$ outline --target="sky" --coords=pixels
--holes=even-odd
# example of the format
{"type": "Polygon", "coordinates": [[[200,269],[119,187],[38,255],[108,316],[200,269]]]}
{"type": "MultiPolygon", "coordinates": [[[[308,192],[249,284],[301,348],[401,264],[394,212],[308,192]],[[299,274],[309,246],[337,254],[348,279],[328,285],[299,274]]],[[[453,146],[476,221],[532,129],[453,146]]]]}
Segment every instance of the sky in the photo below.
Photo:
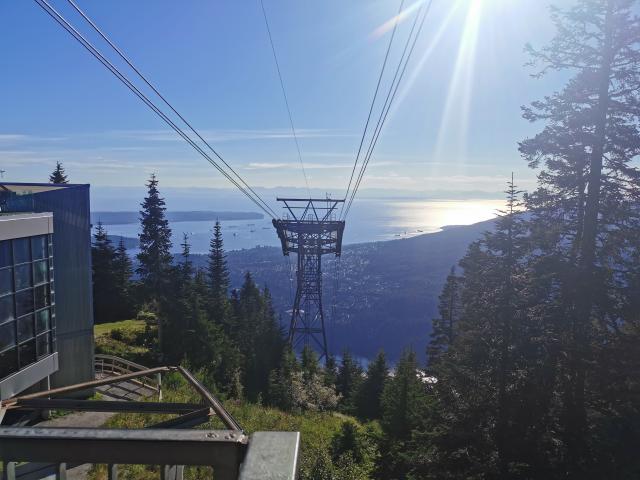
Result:
{"type": "MultiPolygon", "coordinates": [[[[563,79],[557,75],[534,80],[523,45],[545,46],[553,32],[546,0],[435,0],[400,90],[361,187],[362,195],[403,194],[465,199],[499,195],[512,171],[519,186],[530,190],[535,184],[535,174],[518,155],[517,142],[542,129],[521,119],[521,106],[561,88],[563,79]]],[[[230,186],[219,173],[164,124],[32,1],[23,0],[0,1],[0,165],[5,181],[45,181],[57,161],[62,161],[73,183],[89,183],[103,193],[102,204],[117,191],[140,190],[152,171],[167,188],[199,191],[230,186]]],[[[76,0],[85,11],[251,186],[270,195],[304,190],[305,182],[299,163],[259,1],[76,0]]],[[[346,188],[399,2],[395,0],[264,0],[311,190],[341,195],[346,188]]],[[[48,0],[112,59],[117,59],[64,0],[48,0]]],[[[402,18],[389,62],[394,66],[412,22],[411,13],[402,18]]],[[[405,0],[405,6],[415,13],[415,0],[405,0]]],[[[569,0],[555,0],[560,7],[573,3],[569,0]]]]}

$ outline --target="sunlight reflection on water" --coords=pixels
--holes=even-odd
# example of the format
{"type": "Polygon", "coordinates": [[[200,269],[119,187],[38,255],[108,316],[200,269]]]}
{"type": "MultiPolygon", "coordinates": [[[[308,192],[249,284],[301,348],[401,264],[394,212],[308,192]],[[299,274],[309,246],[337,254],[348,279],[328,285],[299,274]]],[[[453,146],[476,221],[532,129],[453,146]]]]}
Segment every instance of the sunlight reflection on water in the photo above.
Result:
{"type": "MultiPolygon", "coordinates": [[[[388,240],[407,237],[439,231],[443,226],[472,224],[495,217],[497,211],[504,206],[504,200],[438,200],[358,199],[354,204],[347,220],[344,240],[345,244],[388,240]]],[[[225,246],[228,250],[251,248],[258,245],[279,246],[279,242],[269,219],[258,220],[222,221],[225,246]]],[[[173,222],[171,226],[173,233],[173,252],[179,252],[183,232],[188,233],[192,244],[192,253],[207,253],[213,222],[173,222]]],[[[108,234],[136,238],[139,232],[139,227],[136,223],[127,225],[107,225],[108,234]]]]}

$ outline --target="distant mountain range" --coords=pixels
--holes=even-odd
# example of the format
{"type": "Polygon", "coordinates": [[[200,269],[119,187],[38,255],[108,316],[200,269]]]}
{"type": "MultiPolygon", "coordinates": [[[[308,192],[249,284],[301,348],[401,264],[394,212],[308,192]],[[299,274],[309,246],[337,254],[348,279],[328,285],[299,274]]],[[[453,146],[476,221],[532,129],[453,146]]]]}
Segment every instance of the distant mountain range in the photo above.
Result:
{"type": "MultiPolygon", "coordinates": [[[[335,354],[348,347],[355,355],[370,358],[382,347],[391,359],[396,359],[404,348],[413,348],[423,359],[431,325],[431,320],[437,313],[438,297],[449,271],[464,255],[469,244],[479,238],[483,232],[492,229],[494,220],[467,226],[450,226],[439,232],[398,240],[350,245],[345,247],[341,260],[339,287],[335,302],[335,318],[332,314],[335,259],[325,258],[323,265],[325,291],[326,325],[330,350],[335,354]]],[[[252,249],[228,252],[228,261],[233,287],[240,287],[245,271],[250,271],[259,285],[269,287],[283,326],[287,329],[295,284],[289,281],[290,264],[279,248],[272,247],[258,247],[252,249]]],[[[206,255],[194,255],[194,264],[202,267],[206,265],[206,255]]],[[[296,263],[293,256],[290,263],[296,263]]]]}
{"type": "MultiPolygon", "coordinates": [[[[168,221],[172,223],[181,222],[204,221],[227,220],[258,220],[263,218],[262,214],[253,212],[213,211],[170,211],[165,214],[168,221]]],[[[140,214],[136,211],[97,211],[91,213],[91,220],[92,224],[96,224],[101,221],[103,225],[111,225],[134,224],[139,222],[140,214]]]]}

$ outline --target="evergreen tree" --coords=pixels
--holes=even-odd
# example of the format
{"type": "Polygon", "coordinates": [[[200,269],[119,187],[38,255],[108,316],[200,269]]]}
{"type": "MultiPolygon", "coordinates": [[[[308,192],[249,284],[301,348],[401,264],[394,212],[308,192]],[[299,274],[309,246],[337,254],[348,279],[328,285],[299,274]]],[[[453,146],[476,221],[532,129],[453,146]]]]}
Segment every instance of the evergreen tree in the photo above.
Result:
{"type": "Polygon", "coordinates": [[[309,345],[305,345],[302,352],[301,357],[301,368],[304,380],[308,381],[318,374],[320,369],[317,356],[313,349],[309,345]]]}
{"type": "Polygon", "coordinates": [[[403,353],[398,363],[394,374],[386,383],[382,397],[382,417],[381,424],[384,435],[381,444],[381,449],[383,456],[380,462],[378,476],[382,478],[406,478],[412,468],[412,462],[408,454],[412,449],[412,434],[422,423],[428,400],[426,387],[418,375],[418,367],[415,353],[409,350],[403,353]]]}
{"type": "Polygon", "coordinates": [[[454,338],[456,324],[460,314],[461,286],[461,278],[456,275],[455,266],[453,266],[447,279],[442,292],[439,298],[439,306],[438,304],[439,317],[432,321],[431,339],[427,351],[428,360],[430,365],[434,365],[453,342],[454,338]]]}
{"type": "Polygon", "coordinates": [[[376,357],[368,366],[366,376],[360,386],[356,395],[356,412],[359,417],[365,420],[381,419],[382,410],[382,394],[389,375],[389,372],[384,351],[380,350],[376,357]]]}
{"type": "Polygon", "coordinates": [[[132,318],[135,314],[135,289],[132,281],[133,269],[132,262],[128,254],[123,238],[121,237],[115,251],[114,260],[115,281],[118,292],[118,298],[117,302],[118,312],[118,318],[123,319],[132,318]]]}
{"type": "Polygon", "coordinates": [[[147,301],[155,302],[167,292],[167,282],[168,274],[171,269],[172,257],[170,252],[171,244],[171,232],[168,221],[165,216],[165,202],[158,190],[158,181],[154,173],[147,184],[148,193],[141,205],[140,218],[142,232],[139,236],[140,244],[140,251],[137,256],[139,263],[137,270],[141,280],[147,301]]]}
{"type": "Polygon", "coordinates": [[[353,358],[349,351],[345,350],[342,355],[342,359],[338,371],[336,383],[337,392],[342,396],[341,403],[342,409],[347,412],[351,412],[355,409],[354,404],[355,395],[359,387],[362,380],[362,368],[353,358]]]}
{"type": "Polygon", "coordinates": [[[603,383],[592,365],[600,365],[600,354],[607,351],[608,374],[621,382],[608,382],[624,391],[629,380],[624,367],[616,374],[611,371],[611,354],[625,343],[619,333],[630,319],[621,317],[618,306],[626,302],[624,292],[634,269],[627,268],[635,247],[631,239],[638,236],[638,182],[640,174],[633,161],[640,152],[639,131],[640,107],[640,46],[637,40],[640,24],[633,0],[579,0],[573,8],[552,10],[557,33],[549,46],[541,50],[529,48],[534,64],[542,65],[541,75],[551,70],[571,72],[572,76],[566,87],[525,109],[525,119],[547,122],[540,134],[521,143],[520,151],[532,167],[545,166],[539,177],[539,188],[528,200],[528,206],[534,213],[532,229],[544,254],[537,264],[542,267],[552,266],[550,277],[557,289],[553,296],[541,299],[541,304],[564,320],[556,336],[560,341],[556,364],[561,402],[560,426],[563,450],[559,457],[570,478],[583,477],[597,466],[610,465],[611,459],[598,458],[593,452],[602,450],[589,442],[595,438],[590,433],[598,424],[629,410],[622,394],[603,399],[603,383]],[[592,407],[613,400],[614,404],[604,416],[602,409],[592,407]]]}
{"type": "Polygon", "coordinates": [[[262,293],[255,283],[250,274],[246,273],[244,282],[239,292],[232,301],[235,329],[232,336],[243,356],[243,382],[248,400],[255,401],[262,395],[267,394],[270,372],[278,366],[285,344],[283,335],[274,312],[269,291],[265,289],[262,293]]]}
{"type": "Polygon", "coordinates": [[[330,387],[336,389],[337,377],[337,370],[338,368],[335,357],[329,353],[325,361],[324,372],[324,381],[325,385],[330,387]]]}
{"type": "Polygon", "coordinates": [[[279,367],[270,373],[268,395],[269,404],[285,411],[289,411],[293,410],[295,404],[294,391],[294,381],[295,375],[300,369],[294,353],[288,348],[284,348],[279,367]]]}
{"type": "Polygon", "coordinates": [[[56,162],[56,167],[49,177],[49,183],[58,184],[65,184],[69,183],[67,175],[66,176],[64,168],[60,161],[56,162]]]}
{"type": "Polygon", "coordinates": [[[229,287],[229,276],[220,222],[216,220],[214,228],[214,234],[210,242],[210,248],[208,262],[208,278],[211,290],[211,295],[214,300],[219,301],[226,298],[229,287]]]}
{"type": "Polygon", "coordinates": [[[117,320],[118,308],[117,275],[116,277],[115,261],[116,253],[106,231],[101,222],[98,222],[94,236],[92,251],[93,293],[94,319],[96,323],[102,323],[117,320]]]}

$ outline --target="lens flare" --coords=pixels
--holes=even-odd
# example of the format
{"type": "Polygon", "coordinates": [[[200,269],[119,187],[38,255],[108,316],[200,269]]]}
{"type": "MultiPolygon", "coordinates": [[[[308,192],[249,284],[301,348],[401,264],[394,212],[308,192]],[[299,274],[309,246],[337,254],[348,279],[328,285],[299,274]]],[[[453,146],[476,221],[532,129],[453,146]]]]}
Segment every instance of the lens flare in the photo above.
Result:
{"type": "Polygon", "coordinates": [[[383,36],[392,30],[396,24],[400,24],[403,22],[423,4],[428,0],[418,0],[408,7],[404,9],[398,14],[394,16],[385,22],[373,31],[370,36],[373,39],[377,39],[383,36]]]}

